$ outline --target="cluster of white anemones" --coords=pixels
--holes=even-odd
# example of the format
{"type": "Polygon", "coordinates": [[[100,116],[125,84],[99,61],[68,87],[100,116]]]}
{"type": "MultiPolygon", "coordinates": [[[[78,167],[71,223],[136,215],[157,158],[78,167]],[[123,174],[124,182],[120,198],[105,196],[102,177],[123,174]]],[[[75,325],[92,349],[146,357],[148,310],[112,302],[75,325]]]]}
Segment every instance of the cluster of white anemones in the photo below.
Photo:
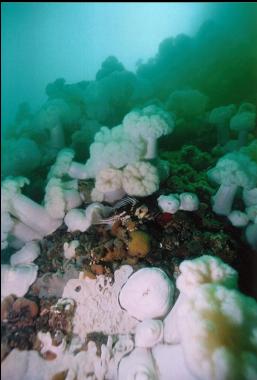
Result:
{"type": "Polygon", "coordinates": [[[217,183],[220,185],[218,190],[212,199],[213,203],[213,211],[218,214],[227,216],[230,221],[234,226],[243,228],[245,226],[245,235],[246,239],[253,249],[257,249],[257,163],[245,153],[241,152],[233,152],[225,155],[219,159],[215,167],[209,170],[207,174],[212,181],[217,183]],[[246,207],[244,211],[232,209],[234,200],[240,187],[242,190],[242,197],[246,207]]]}
{"type": "Polygon", "coordinates": [[[257,375],[256,351],[257,347],[256,332],[257,304],[255,300],[240,293],[237,289],[238,275],[236,271],[217,258],[209,256],[203,256],[191,261],[186,259],[179,267],[180,274],[176,281],[176,285],[180,293],[174,305],[168,295],[173,298],[174,289],[165,276],[157,268],[145,268],[138,271],[131,277],[122,289],[119,297],[121,305],[130,313],[143,321],[137,326],[135,334],[135,349],[126,357],[121,360],[119,367],[119,379],[126,380],[137,378],[167,380],[172,373],[177,379],[225,380],[230,378],[237,379],[254,379],[257,375]]]}

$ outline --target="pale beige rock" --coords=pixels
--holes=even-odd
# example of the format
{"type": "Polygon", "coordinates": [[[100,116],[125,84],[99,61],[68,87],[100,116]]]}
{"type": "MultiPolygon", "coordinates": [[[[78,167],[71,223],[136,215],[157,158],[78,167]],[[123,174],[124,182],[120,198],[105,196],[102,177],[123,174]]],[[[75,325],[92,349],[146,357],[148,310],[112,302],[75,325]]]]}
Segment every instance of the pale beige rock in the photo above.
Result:
{"type": "Polygon", "coordinates": [[[131,317],[127,312],[120,307],[118,299],[119,292],[134,269],[126,264],[114,273],[114,284],[110,279],[104,275],[100,275],[95,279],[73,279],[69,280],[64,289],[62,297],[75,299],[76,304],[76,308],[73,321],[74,333],[79,335],[81,338],[85,338],[88,333],[93,332],[102,332],[108,335],[133,333],[138,322],[135,318],[131,317]]]}

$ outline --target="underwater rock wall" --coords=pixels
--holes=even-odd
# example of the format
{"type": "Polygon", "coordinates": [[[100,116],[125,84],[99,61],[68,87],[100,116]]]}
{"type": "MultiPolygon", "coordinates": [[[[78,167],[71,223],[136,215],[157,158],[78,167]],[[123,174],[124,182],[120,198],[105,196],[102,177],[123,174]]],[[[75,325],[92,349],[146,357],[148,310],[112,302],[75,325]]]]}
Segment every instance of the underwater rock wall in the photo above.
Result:
{"type": "Polygon", "coordinates": [[[129,72],[116,57],[110,56],[102,64],[94,80],[69,84],[61,77],[46,86],[47,101],[38,111],[32,112],[27,104],[21,104],[12,124],[3,130],[1,184],[1,328],[2,332],[1,355],[4,380],[71,379],[123,380],[137,377],[166,380],[172,371],[178,379],[257,379],[256,348],[256,330],[257,204],[257,144],[255,75],[257,32],[239,23],[237,36],[232,21],[222,27],[211,22],[205,23],[194,37],[184,35],[168,38],[160,44],[157,54],[147,62],[139,64],[136,73],[129,72]],[[210,325],[215,329],[214,337],[206,327],[210,325]]]}

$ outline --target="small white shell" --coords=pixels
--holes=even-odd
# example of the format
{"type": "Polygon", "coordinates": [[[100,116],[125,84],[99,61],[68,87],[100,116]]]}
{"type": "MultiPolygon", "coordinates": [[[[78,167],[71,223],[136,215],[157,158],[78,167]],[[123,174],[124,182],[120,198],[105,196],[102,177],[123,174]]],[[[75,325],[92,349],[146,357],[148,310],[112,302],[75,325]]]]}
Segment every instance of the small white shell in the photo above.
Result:
{"type": "Polygon", "coordinates": [[[161,341],[163,337],[163,324],[161,320],[159,320],[147,319],[137,325],[135,333],[135,344],[137,347],[141,347],[150,348],[152,347],[161,341]]]}
{"type": "Polygon", "coordinates": [[[133,317],[139,320],[164,317],[168,312],[173,304],[174,290],[174,286],[172,282],[165,272],[158,268],[143,268],[131,275],[131,276],[120,291],[119,298],[120,305],[133,317]]]}
{"type": "Polygon", "coordinates": [[[10,265],[27,264],[32,263],[40,254],[40,247],[38,243],[33,241],[29,242],[27,242],[21,249],[11,256],[10,261],[10,265]]]}
{"type": "Polygon", "coordinates": [[[1,265],[1,299],[2,299],[12,294],[16,295],[18,297],[23,297],[27,292],[32,283],[36,280],[38,268],[35,264],[25,264],[13,266],[8,265],[4,264],[5,265],[1,265]]]}
{"type": "Polygon", "coordinates": [[[118,372],[118,380],[156,380],[158,379],[156,371],[154,365],[153,359],[150,351],[144,348],[135,348],[132,353],[122,359],[119,365],[118,372]]]}

